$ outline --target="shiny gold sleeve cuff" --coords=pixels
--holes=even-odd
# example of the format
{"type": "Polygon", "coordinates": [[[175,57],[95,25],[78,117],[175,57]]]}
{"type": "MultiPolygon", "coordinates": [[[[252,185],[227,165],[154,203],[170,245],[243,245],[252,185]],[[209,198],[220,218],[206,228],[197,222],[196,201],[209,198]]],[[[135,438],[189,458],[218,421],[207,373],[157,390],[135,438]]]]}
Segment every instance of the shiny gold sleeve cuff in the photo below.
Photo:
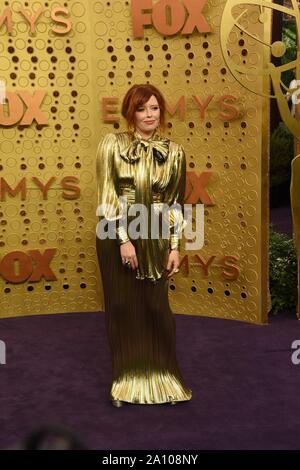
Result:
{"type": "Polygon", "coordinates": [[[174,235],[171,235],[169,241],[169,249],[172,250],[176,250],[180,251],[180,239],[178,239],[178,237],[174,235]]]}
{"type": "Polygon", "coordinates": [[[117,241],[119,245],[123,244],[130,240],[130,239],[128,236],[127,232],[123,226],[117,223],[116,234],[117,241]]]}

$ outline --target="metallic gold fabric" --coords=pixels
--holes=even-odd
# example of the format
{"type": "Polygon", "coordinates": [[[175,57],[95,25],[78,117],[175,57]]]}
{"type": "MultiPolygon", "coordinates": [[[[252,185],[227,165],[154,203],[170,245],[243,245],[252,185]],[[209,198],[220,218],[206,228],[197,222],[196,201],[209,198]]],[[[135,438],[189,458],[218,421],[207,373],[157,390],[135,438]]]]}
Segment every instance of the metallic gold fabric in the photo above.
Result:
{"type": "MultiPolygon", "coordinates": [[[[128,235],[119,224],[118,229],[119,240],[96,238],[96,246],[104,293],[106,326],[112,358],[113,378],[110,394],[112,399],[131,403],[152,404],[191,400],[192,392],[184,383],[176,358],[176,335],[174,315],[169,306],[168,293],[168,279],[164,271],[171,242],[171,238],[164,243],[159,240],[158,248],[149,243],[144,251],[139,239],[131,240],[135,247],[140,268],[139,272],[123,266],[120,254],[120,245],[128,235]]],[[[163,201],[183,201],[185,181],[185,156],[182,148],[171,142],[157,137],[143,145],[143,139],[139,139],[136,133],[108,134],[98,148],[97,167],[99,203],[113,202],[115,211],[107,209],[106,217],[122,217],[121,209],[117,202],[118,194],[127,195],[129,204],[140,200],[147,205],[149,201],[158,204],[163,201]],[[184,168],[184,175],[180,174],[184,168]]],[[[182,212],[172,214],[174,218],[182,216],[182,212]]]]}
{"type": "Polygon", "coordinates": [[[96,245],[104,292],[106,328],[112,357],[113,381],[110,394],[111,399],[134,403],[155,404],[173,401],[183,401],[191,399],[192,393],[185,385],[176,360],[176,335],[174,315],[170,308],[168,298],[168,280],[164,275],[155,284],[148,279],[142,280],[136,279],[134,271],[121,265],[120,248],[115,240],[107,239],[101,240],[96,236],[96,245]]]}
{"type": "MultiPolygon", "coordinates": [[[[140,261],[136,274],[136,279],[143,279],[147,278],[157,281],[163,274],[165,267],[163,262],[168,248],[180,250],[180,239],[183,229],[186,224],[183,217],[183,209],[186,178],[186,162],[183,147],[157,134],[150,140],[142,139],[138,133],[125,132],[114,134],[107,134],[98,146],[97,161],[98,205],[107,205],[102,217],[110,221],[117,220],[117,239],[119,244],[124,243],[130,239],[123,223],[124,214],[118,198],[127,192],[134,189],[134,202],[132,197],[127,199],[128,209],[131,202],[143,204],[148,208],[148,239],[136,239],[137,254],[140,261]],[[155,202],[154,193],[159,193],[163,196],[161,201],[170,206],[168,214],[170,225],[170,239],[153,239],[150,234],[151,204],[159,211],[159,207],[155,202]]],[[[132,220],[128,217],[128,223],[132,220]]]]}

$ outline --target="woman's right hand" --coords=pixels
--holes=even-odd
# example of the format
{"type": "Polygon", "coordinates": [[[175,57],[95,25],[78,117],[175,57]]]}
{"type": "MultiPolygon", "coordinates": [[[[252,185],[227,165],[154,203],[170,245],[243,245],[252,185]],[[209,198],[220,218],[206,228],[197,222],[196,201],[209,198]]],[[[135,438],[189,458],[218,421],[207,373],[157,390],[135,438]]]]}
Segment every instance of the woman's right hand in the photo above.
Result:
{"type": "Polygon", "coordinates": [[[129,260],[130,262],[130,267],[135,270],[138,266],[138,262],[135,248],[131,241],[128,241],[120,245],[120,253],[122,260],[123,265],[125,266],[126,261],[129,260]]]}

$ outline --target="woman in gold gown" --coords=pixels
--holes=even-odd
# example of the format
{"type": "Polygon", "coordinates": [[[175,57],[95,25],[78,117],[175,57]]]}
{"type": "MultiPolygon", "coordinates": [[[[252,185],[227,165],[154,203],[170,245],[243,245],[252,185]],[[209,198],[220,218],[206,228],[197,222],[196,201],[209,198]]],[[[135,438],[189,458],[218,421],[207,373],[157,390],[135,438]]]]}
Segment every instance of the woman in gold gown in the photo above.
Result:
{"type": "Polygon", "coordinates": [[[174,315],[169,306],[168,293],[169,278],[179,271],[180,240],[185,223],[183,215],[186,169],[185,155],[182,146],[162,136],[158,130],[164,126],[165,102],[159,90],[151,85],[134,85],[127,93],[123,101],[122,114],[128,122],[129,132],[108,133],[98,145],[97,156],[98,208],[99,222],[97,226],[96,246],[104,293],[106,327],[112,356],[113,380],[111,391],[112,405],[119,407],[125,402],[142,404],[175,403],[191,399],[192,392],[184,383],[176,358],[175,325],[174,315]],[[162,221],[161,203],[168,204],[168,218],[170,229],[167,237],[151,238],[151,214],[155,213],[162,221]],[[129,227],[135,216],[127,212],[133,204],[142,204],[148,209],[147,215],[141,216],[141,224],[147,233],[137,238],[131,233],[129,227]],[[103,221],[110,234],[107,238],[99,234],[103,221]],[[122,198],[128,206],[121,203],[122,198]]]}

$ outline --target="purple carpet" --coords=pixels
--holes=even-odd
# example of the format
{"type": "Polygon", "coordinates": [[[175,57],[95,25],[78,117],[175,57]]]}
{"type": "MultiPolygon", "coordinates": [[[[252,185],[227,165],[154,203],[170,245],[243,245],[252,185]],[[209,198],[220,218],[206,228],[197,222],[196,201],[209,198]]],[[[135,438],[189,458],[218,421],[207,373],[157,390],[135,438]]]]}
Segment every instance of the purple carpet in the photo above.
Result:
{"type": "Polygon", "coordinates": [[[300,325],[294,314],[282,314],[272,318],[269,325],[259,326],[226,320],[176,315],[178,360],[187,383],[193,390],[193,400],[175,405],[126,405],[119,409],[112,407],[108,399],[110,380],[110,358],[105,332],[104,315],[100,313],[72,314],[36,316],[0,320],[0,338],[7,344],[7,364],[0,366],[1,381],[0,394],[1,413],[0,420],[0,448],[21,447],[25,437],[42,424],[63,426],[72,432],[90,449],[177,449],[299,449],[299,434],[300,404],[298,397],[300,382],[300,366],[291,364],[291,343],[296,339],[300,339],[300,325]]]}
{"type": "MultiPolygon", "coordinates": [[[[22,448],[26,437],[42,425],[62,426],[73,433],[90,449],[163,449],[213,449],[299,449],[300,404],[298,398],[300,382],[300,367],[291,363],[291,343],[300,338],[300,325],[294,313],[286,313],[270,318],[270,325],[258,326],[232,321],[190,316],[176,316],[177,330],[177,356],[186,382],[193,390],[193,401],[175,405],[126,405],[119,409],[112,407],[108,399],[111,374],[111,366],[103,313],[70,314],[36,316],[0,320],[0,339],[7,343],[7,365],[0,365],[0,448],[22,448]]],[[[271,210],[271,220],[276,230],[292,235],[290,207],[281,207],[271,210]]]]}

